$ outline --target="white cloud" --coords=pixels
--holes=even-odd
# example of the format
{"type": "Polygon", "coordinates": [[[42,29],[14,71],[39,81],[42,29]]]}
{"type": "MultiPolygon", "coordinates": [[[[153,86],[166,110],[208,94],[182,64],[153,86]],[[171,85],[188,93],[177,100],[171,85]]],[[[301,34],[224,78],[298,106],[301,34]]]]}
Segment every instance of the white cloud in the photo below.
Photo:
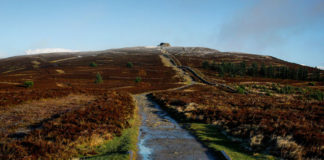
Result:
{"type": "Polygon", "coordinates": [[[47,53],[62,52],[78,52],[78,50],[74,50],[61,48],[43,48],[39,49],[29,49],[24,52],[28,55],[34,54],[47,53]]]}
{"type": "Polygon", "coordinates": [[[0,59],[4,58],[6,54],[5,53],[0,51],[0,59]]]}
{"type": "Polygon", "coordinates": [[[217,43],[227,50],[244,50],[256,52],[264,52],[267,48],[271,48],[274,46],[282,46],[290,40],[287,37],[300,34],[310,27],[310,26],[323,20],[324,14],[324,2],[320,0],[315,0],[310,3],[306,3],[302,0],[261,0],[253,4],[253,5],[238,11],[237,15],[233,17],[229,17],[228,21],[224,23],[220,30],[217,43]]]}

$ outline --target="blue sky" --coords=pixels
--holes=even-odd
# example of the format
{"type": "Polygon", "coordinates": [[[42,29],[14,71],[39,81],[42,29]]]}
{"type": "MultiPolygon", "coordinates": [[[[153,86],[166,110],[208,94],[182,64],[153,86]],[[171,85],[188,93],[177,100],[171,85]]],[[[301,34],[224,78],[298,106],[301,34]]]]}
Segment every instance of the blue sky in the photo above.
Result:
{"type": "Polygon", "coordinates": [[[324,1],[320,0],[201,0],[169,0],[163,1],[159,0],[120,0],[116,1],[102,0],[0,0],[0,57],[6,57],[25,54],[31,51],[46,49],[53,50],[65,49],[85,51],[134,46],[149,46],[156,45],[161,42],[168,42],[176,46],[197,46],[208,47],[224,51],[233,51],[269,55],[289,61],[312,66],[324,66],[324,1]]]}

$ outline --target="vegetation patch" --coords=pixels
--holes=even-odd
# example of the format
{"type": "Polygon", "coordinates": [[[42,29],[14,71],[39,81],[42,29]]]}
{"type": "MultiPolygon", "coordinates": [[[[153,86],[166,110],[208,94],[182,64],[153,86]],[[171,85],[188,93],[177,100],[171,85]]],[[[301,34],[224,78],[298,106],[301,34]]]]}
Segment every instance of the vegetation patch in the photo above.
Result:
{"type": "Polygon", "coordinates": [[[98,65],[94,62],[92,62],[88,65],[91,67],[97,67],[98,65]]]}
{"type": "Polygon", "coordinates": [[[248,151],[241,146],[239,142],[234,142],[223,134],[219,128],[214,125],[199,123],[189,123],[185,125],[187,129],[191,131],[197,138],[200,141],[209,148],[216,154],[220,151],[224,151],[231,159],[236,160],[244,159],[245,160],[272,160],[276,159],[273,156],[261,154],[259,153],[255,153],[248,151]]]}
{"type": "Polygon", "coordinates": [[[72,89],[56,89],[46,90],[46,92],[38,90],[34,89],[17,92],[9,92],[1,93],[0,91],[0,108],[3,107],[5,107],[6,109],[7,106],[21,104],[28,101],[32,101],[36,100],[52,98],[56,98],[68,96],[69,94],[76,93],[80,93],[83,91],[72,89]]]}
{"type": "Polygon", "coordinates": [[[65,61],[79,58],[77,57],[68,57],[70,58],[59,59],[50,61],[50,63],[56,63],[65,61]]]}
{"type": "Polygon", "coordinates": [[[60,74],[64,74],[65,73],[64,70],[58,69],[55,71],[60,74]]]}
{"type": "MultiPolygon", "coordinates": [[[[130,123],[131,127],[123,130],[122,135],[118,137],[114,137],[113,139],[105,141],[100,145],[95,147],[94,150],[98,154],[91,156],[86,156],[88,157],[80,156],[87,159],[95,159],[93,160],[101,159],[122,160],[136,159],[137,145],[138,137],[139,133],[140,121],[137,111],[135,111],[134,118],[130,120],[129,121],[129,125],[130,123]]],[[[81,144],[80,149],[85,150],[90,150],[88,145],[82,145],[81,144]]]]}
{"type": "Polygon", "coordinates": [[[236,90],[238,92],[236,93],[242,94],[246,93],[245,87],[241,85],[239,86],[238,86],[236,90]]]}
{"type": "Polygon", "coordinates": [[[131,62],[129,62],[125,65],[129,68],[133,68],[133,63],[131,62]]]}
{"type": "Polygon", "coordinates": [[[277,78],[285,79],[306,80],[310,80],[319,81],[324,80],[324,77],[321,77],[320,72],[320,70],[316,68],[313,68],[310,77],[309,74],[309,69],[305,67],[301,66],[299,68],[283,66],[271,66],[273,65],[266,66],[263,62],[260,67],[256,62],[252,63],[249,67],[245,61],[238,63],[225,62],[219,63],[205,61],[201,63],[201,67],[204,69],[211,70],[218,72],[221,77],[226,76],[224,75],[233,77],[238,76],[246,76],[246,75],[254,77],[258,77],[277,78]]]}
{"type": "Polygon", "coordinates": [[[293,97],[305,100],[312,100],[323,101],[324,99],[324,92],[320,90],[307,87],[298,87],[287,85],[281,85],[273,83],[271,85],[267,84],[255,85],[257,84],[243,85],[239,85],[246,88],[250,88],[253,89],[258,92],[265,93],[265,95],[278,94],[284,94],[293,96],[293,97]]]}
{"type": "Polygon", "coordinates": [[[36,61],[32,61],[31,63],[33,64],[33,68],[37,69],[38,67],[39,69],[40,62],[36,61]]]}
{"type": "Polygon", "coordinates": [[[102,77],[100,73],[97,73],[96,76],[95,83],[98,84],[103,83],[103,81],[102,77]]]}
{"type": "Polygon", "coordinates": [[[140,77],[136,77],[135,82],[138,83],[142,81],[142,78],[140,77]]]}
{"type": "Polygon", "coordinates": [[[25,81],[23,84],[24,87],[29,88],[30,88],[34,86],[34,82],[32,81],[25,81]]]}
{"type": "MultiPolygon", "coordinates": [[[[217,88],[200,85],[194,85],[186,89],[195,90],[192,92],[184,92],[181,90],[161,92],[152,94],[152,98],[160,104],[161,106],[178,120],[185,123],[194,122],[215,125],[230,136],[241,140],[242,144],[244,144],[255,152],[260,153],[266,153],[287,159],[302,159],[324,157],[321,147],[324,145],[324,140],[321,132],[324,128],[322,115],[324,112],[324,106],[323,101],[314,99],[310,100],[305,99],[298,96],[284,95],[276,96],[268,96],[257,93],[243,94],[226,92],[217,88]]],[[[321,98],[321,94],[316,92],[311,96],[321,98]]],[[[285,90],[295,90],[287,86],[285,90]]]]}
{"type": "Polygon", "coordinates": [[[1,128],[0,131],[0,143],[3,143],[12,141],[16,138],[21,138],[26,135],[35,128],[40,127],[43,122],[49,121],[56,118],[60,115],[65,113],[70,110],[74,110],[81,107],[84,107],[89,101],[94,100],[94,96],[89,95],[71,94],[65,97],[51,98],[30,101],[23,104],[16,105],[12,105],[9,107],[0,107],[0,119],[4,119],[0,123],[1,128]]]}
{"type": "Polygon", "coordinates": [[[324,92],[317,90],[309,90],[307,93],[307,97],[311,99],[319,100],[320,101],[324,101],[324,92]]]}
{"type": "Polygon", "coordinates": [[[97,136],[96,140],[100,139],[107,140],[117,136],[121,136],[123,130],[130,127],[129,120],[133,118],[135,106],[131,96],[126,93],[120,92],[109,92],[90,102],[88,106],[79,108],[57,116],[52,120],[44,122],[41,127],[32,131],[23,138],[18,140],[7,143],[0,143],[0,159],[69,159],[81,155],[94,155],[98,154],[95,150],[82,152],[80,153],[77,146],[88,142],[92,142],[93,137],[97,136]]]}

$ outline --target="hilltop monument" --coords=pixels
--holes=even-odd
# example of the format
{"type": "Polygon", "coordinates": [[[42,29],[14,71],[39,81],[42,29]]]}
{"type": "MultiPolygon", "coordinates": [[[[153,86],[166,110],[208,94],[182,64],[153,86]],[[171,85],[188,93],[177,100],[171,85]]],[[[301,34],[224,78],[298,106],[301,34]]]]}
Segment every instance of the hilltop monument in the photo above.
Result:
{"type": "Polygon", "coordinates": [[[168,43],[162,42],[157,46],[164,47],[169,47],[172,46],[168,43]]]}

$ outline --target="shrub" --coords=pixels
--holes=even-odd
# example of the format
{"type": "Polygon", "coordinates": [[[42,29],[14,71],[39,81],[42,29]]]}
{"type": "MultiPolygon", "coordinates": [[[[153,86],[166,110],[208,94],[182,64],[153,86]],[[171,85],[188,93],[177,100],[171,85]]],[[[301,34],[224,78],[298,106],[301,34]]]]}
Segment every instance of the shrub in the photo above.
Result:
{"type": "Polygon", "coordinates": [[[278,92],[279,92],[280,89],[279,89],[278,85],[277,85],[273,83],[271,87],[271,90],[278,92]]]}
{"type": "Polygon", "coordinates": [[[236,91],[241,94],[244,94],[245,92],[245,87],[240,85],[241,86],[238,86],[236,91]]]}
{"type": "Polygon", "coordinates": [[[294,88],[290,86],[285,86],[279,90],[279,93],[284,94],[290,94],[294,93],[294,88]]]}
{"type": "MultiPolygon", "coordinates": [[[[92,155],[97,153],[94,147],[96,145],[104,145],[105,140],[112,138],[116,138],[123,134],[123,130],[130,127],[129,121],[133,117],[135,106],[131,97],[131,96],[123,92],[108,92],[99,97],[95,100],[88,104],[61,114],[56,118],[44,121],[42,123],[39,129],[30,131],[25,137],[18,140],[0,143],[0,159],[31,159],[35,160],[42,159],[74,159],[71,157],[77,157],[90,154],[92,155]],[[82,148],[89,149],[89,151],[82,148]]],[[[122,148],[116,148],[119,151],[124,149],[122,148]]]]}
{"type": "Polygon", "coordinates": [[[324,93],[320,91],[316,90],[313,90],[309,92],[308,95],[309,98],[317,100],[322,101],[324,100],[324,93]]]}
{"type": "Polygon", "coordinates": [[[141,82],[142,78],[141,80],[141,77],[136,77],[135,82],[137,83],[141,82]]]}
{"type": "Polygon", "coordinates": [[[97,72],[96,77],[95,83],[100,84],[98,83],[103,83],[103,80],[100,73],[98,73],[97,72]]]}
{"type": "Polygon", "coordinates": [[[296,86],[295,91],[300,94],[304,94],[305,92],[305,90],[303,88],[297,87],[296,86]]]}
{"type": "Polygon", "coordinates": [[[89,66],[93,67],[97,67],[97,64],[95,62],[91,62],[89,66]]]}
{"type": "Polygon", "coordinates": [[[268,88],[265,86],[261,85],[260,88],[261,91],[264,92],[268,92],[268,88]]]}
{"type": "Polygon", "coordinates": [[[262,145],[262,140],[264,139],[264,135],[260,134],[259,134],[257,135],[256,135],[250,138],[250,146],[255,149],[261,147],[262,145]]]}
{"type": "Polygon", "coordinates": [[[313,82],[309,82],[308,85],[311,86],[315,86],[315,83],[313,82]]]}
{"type": "Polygon", "coordinates": [[[291,139],[282,137],[278,137],[276,141],[276,147],[279,153],[277,154],[286,159],[294,159],[298,160],[302,159],[303,151],[303,147],[299,145],[291,139]]]}
{"type": "Polygon", "coordinates": [[[33,81],[25,81],[23,85],[24,87],[28,88],[33,87],[34,83],[33,81]]]}
{"type": "Polygon", "coordinates": [[[202,64],[202,67],[205,69],[209,69],[210,65],[208,61],[204,61],[202,64]]]}
{"type": "Polygon", "coordinates": [[[126,66],[129,68],[132,68],[133,66],[134,65],[130,62],[128,62],[126,66]]]}
{"type": "Polygon", "coordinates": [[[177,106],[185,106],[187,103],[181,100],[173,100],[175,101],[171,101],[170,104],[170,105],[177,106]]]}

